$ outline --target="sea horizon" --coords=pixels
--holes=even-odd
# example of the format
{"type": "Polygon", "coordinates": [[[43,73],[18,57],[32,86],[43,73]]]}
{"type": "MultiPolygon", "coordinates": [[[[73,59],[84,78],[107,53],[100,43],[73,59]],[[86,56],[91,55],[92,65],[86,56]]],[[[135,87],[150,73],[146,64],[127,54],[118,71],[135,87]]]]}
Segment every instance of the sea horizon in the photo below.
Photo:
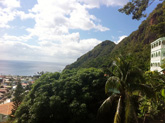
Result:
{"type": "Polygon", "coordinates": [[[64,69],[64,65],[59,63],[42,61],[31,61],[15,60],[0,60],[0,75],[11,75],[28,76],[32,76],[37,74],[37,72],[42,72],[40,71],[49,72],[60,72],[64,69]]]}

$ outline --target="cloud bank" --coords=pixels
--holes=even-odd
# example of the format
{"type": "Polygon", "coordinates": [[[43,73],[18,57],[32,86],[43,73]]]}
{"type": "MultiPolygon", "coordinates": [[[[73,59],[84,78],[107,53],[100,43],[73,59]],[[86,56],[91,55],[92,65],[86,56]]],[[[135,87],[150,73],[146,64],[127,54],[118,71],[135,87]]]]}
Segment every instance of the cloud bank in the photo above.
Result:
{"type": "Polygon", "coordinates": [[[109,28],[102,25],[100,19],[93,15],[89,13],[89,10],[96,8],[98,8],[103,5],[108,6],[121,6],[125,4],[129,0],[67,0],[37,0],[37,3],[33,5],[33,7],[25,11],[23,10],[22,5],[23,0],[0,0],[0,28],[7,30],[14,28],[18,28],[18,25],[13,25],[9,22],[18,21],[23,22],[26,20],[33,20],[34,24],[30,26],[25,25],[24,30],[27,34],[14,35],[8,34],[7,31],[3,34],[1,34],[0,43],[0,59],[19,60],[28,60],[43,61],[60,62],[66,64],[70,63],[76,60],[80,56],[93,48],[93,47],[101,42],[100,40],[92,38],[90,39],[81,39],[80,33],[77,30],[87,31],[94,30],[102,32],[111,30],[109,28]]]}

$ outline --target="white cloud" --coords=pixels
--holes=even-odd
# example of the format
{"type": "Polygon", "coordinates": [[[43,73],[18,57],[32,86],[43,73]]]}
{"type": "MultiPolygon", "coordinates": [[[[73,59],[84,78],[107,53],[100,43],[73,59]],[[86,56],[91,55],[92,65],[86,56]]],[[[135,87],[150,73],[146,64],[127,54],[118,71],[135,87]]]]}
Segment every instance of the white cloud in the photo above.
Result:
{"type": "Polygon", "coordinates": [[[25,12],[21,11],[16,11],[16,15],[20,17],[22,19],[20,20],[30,19],[28,18],[32,19],[36,16],[35,15],[31,13],[26,14],[25,12]]]}
{"type": "Polygon", "coordinates": [[[0,0],[0,5],[1,3],[4,7],[8,7],[7,8],[12,10],[12,9],[20,7],[20,1],[18,0],[0,0]]]}
{"type": "Polygon", "coordinates": [[[29,45],[25,42],[17,41],[18,42],[10,41],[5,41],[5,42],[0,39],[0,49],[1,55],[0,53],[0,58],[6,59],[19,60],[27,60],[46,61],[50,61],[62,63],[66,65],[74,61],[79,57],[85,53],[93,48],[93,46],[94,46],[102,42],[96,39],[89,39],[81,40],[78,42],[74,42],[74,41],[62,44],[58,44],[50,41],[44,41],[40,42],[38,46],[29,45]]]}
{"type": "Polygon", "coordinates": [[[102,26],[102,25],[99,25],[95,26],[95,28],[96,29],[102,32],[110,30],[109,28],[105,27],[102,26]]]}
{"type": "Polygon", "coordinates": [[[122,6],[126,4],[126,3],[130,1],[128,0],[99,0],[103,2],[101,3],[107,6],[122,6]]]}
{"type": "Polygon", "coordinates": [[[77,0],[84,3],[85,3],[94,7],[98,7],[97,8],[101,6],[101,5],[112,6],[122,6],[126,4],[126,3],[130,1],[128,0],[77,0]]]}
{"type": "Polygon", "coordinates": [[[116,44],[120,43],[123,39],[127,37],[127,35],[122,35],[124,36],[120,36],[118,41],[115,41],[116,44]]]}
{"type": "Polygon", "coordinates": [[[11,0],[13,1],[9,0],[1,0],[0,3],[0,28],[9,28],[10,26],[9,27],[8,22],[14,20],[16,15],[16,8],[19,8],[20,6],[20,2],[17,0],[11,0]]]}
{"type": "Polygon", "coordinates": [[[35,28],[31,28],[27,29],[29,33],[30,33],[33,35],[38,36],[40,40],[44,40],[45,38],[49,38],[50,35],[56,35],[57,37],[60,35],[64,35],[68,34],[70,29],[75,29],[88,30],[95,29],[99,31],[106,31],[110,29],[106,27],[105,27],[100,24],[96,24],[96,22],[100,22],[98,21],[100,20],[93,15],[89,14],[88,10],[90,5],[82,4],[80,3],[76,0],[64,0],[60,1],[48,0],[50,1],[44,0],[38,0],[38,4],[37,4],[31,9],[27,15],[25,13],[21,12],[19,14],[21,18],[30,18],[28,17],[34,18],[36,23],[34,27],[35,28]]]}
{"type": "Polygon", "coordinates": [[[38,54],[39,56],[41,52],[37,52],[40,51],[40,47],[28,45],[28,44],[20,42],[7,41],[3,42],[5,41],[0,41],[0,49],[1,55],[0,53],[0,58],[12,60],[20,60],[24,59],[25,60],[29,60],[29,58],[34,59],[35,59],[38,54]]]}
{"type": "Polygon", "coordinates": [[[122,6],[128,0],[122,0],[124,1],[118,0],[37,0],[37,4],[26,12],[18,10],[17,8],[21,8],[19,0],[5,0],[1,0],[0,4],[4,5],[0,10],[0,28],[9,28],[10,26],[8,22],[12,21],[19,16],[22,21],[30,18],[35,21],[34,27],[26,27],[27,35],[18,36],[6,34],[2,35],[0,41],[0,58],[7,59],[16,60],[14,59],[21,60],[28,60],[49,61],[58,62],[68,64],[74,61],[79,57],[90,50],[102,41],[95,39],[81,39],[79,32],[71,33],[71,30],[78,30],[76,29],[85,30],[89,30],[106,31],[111,30],[107,27],[105,27],[101,24],[101,20],[94,15],[90,14],[89,10],[94,8],[98,8],[102,5],[111,6],[122,6]],[[36,40],[33,38],[37,36],[37,40],[35,46],[27,43],[27,42],[36,40]]]}
{"type": "Polygon", "coordinates": [[[17,36],[5,34],[3,36],[3,40],[6,41],[27,41],[32,38],[30,35],[17,36]]]}

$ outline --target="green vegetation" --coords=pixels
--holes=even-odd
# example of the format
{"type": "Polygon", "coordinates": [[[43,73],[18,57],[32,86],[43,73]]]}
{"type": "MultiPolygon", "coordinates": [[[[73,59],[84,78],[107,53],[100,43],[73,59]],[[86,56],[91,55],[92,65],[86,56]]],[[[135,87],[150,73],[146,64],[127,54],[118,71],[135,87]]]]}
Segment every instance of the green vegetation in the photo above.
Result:
{"type": "Polygon", "coordinates": [[[165,57],[162,61],[162,63],[161,67],[164,71],[165,69],[165,57]]]}
{"type": "Polygon", "coordinates": [[[138,107],[138,99],[141,96],[147,95],[147,97],[151,97],[149,96],[154,93],[150,87],[145,85],[145,84],[142,72],[132,64],[131,60],[124,60],[127,58],[120,57],[115,60],[113,75],[109,77],[105,85],[105,93],[109,93],[110,96],[105,100],[99,109],[98,118],[99,116],[100,123],[106,123],[111,122],[118,123],[122,122],[127,123],[137,123],[138,121],[137,115],[138,107]]]}
{"type": "Polygon", "coordinates": [[[115,62],[113,62],[111,67],[106,71],[105,70],[106,74],[101,69],[91,68],[87,68],[79,69],[65,70],[61,73],[47,73],[43,75],[36,81],[28,95],[26,96],[14,115],[15,116],[14,123],[38,123],[43,122],[56,123],[60,122],[61,123],[106,123],[111,122],[118,123],[122,122],[129,123],[156,120],[164,120],[165,94],[165,76],[157,72],[152,72],[148,71],[144,73],[135,65],[133,60],[131,56],[127,57],[122,57],[116,58],[115,62]],[[108,97],[106,100],[106,95],[104,95],[104,88],[108,97]]]}
{"type": "Polygon", "coordinates": [[[44,122],[53,123],[78,123],[76,122],[82,123],[95,122],[97,111],[100,105],[99,101],[100,102],[105,98],[104,93],[104,86],[106,79],[106,77],[104,77],[104,73],[101,70],[93,68],[89,68],[91,69],[71,70],[66,70],[61,73],[48,73],[44,74],[41,78],[36,81],[32,88],[32,89],[26,97],[17,111],[15,115],[16,119],[15,118],[15,122],[22,123],[28,122],[31,123],[42,123],[40,122],[46,123],[44,122]]]}
{"type": "Polygon", "coordinates": [[[165,76],[156,71],[146,71],[144,75],[146,83],[153,91],[155,93],[151,93],[152,95],[152,97],[150,98],[146,96],[141,97],[140,102],[139,100],[140,106],[139,104],[140,108],[139,106],[140,111],[139,113],[139,117],[143,117],[143,121],[144,120],[148,117],[148,118],[154,120],[152,119],[158,120],[162,119],[164,122],[165,118],[164,116],[165,112],[165,95],[164,91],[165,87],[165,76]]]}
{"type": "MultiPolygon", "coordinates": [[[[107,40],[108,41],[105,41],[98,45],[92,50],[85,54],[79,58],[78,58],[76,62],[70,65],[66,66],[65,70],[66,69],[79,68],[88,68],[93,67],[97,68],[99,67],[103,67],[106,61],[106,57],[107,58],[109,53],[111,53],[111,52],[116,45],[115,43],[107,40]]],[[[106,64],[107,64],[110,62],[108,61],[106,64]]]]}
{"type": "MultiPolygon", "coordinates": [[[[148,7],[156,0],[132,0],[132,1],[127,3],[123,8],[119,9],[119,12],[126,13],[124,14],[128,15],[132,14],[132,19],[137,19],[138,20],[142,18],[142,17],[146,17],[146,14],[144,13],[147,7],[148,7]]],[[[163,0],[158,0],[161,1],[165,1],[163,0]]]]}
{"type": "Polygon", "coordinates": [[[16,89],[13,95],[14,97],[12,101],[13,101],[13,105],[12,114],[10,115],[14,115],[14,114],[21,103],[24,97],[24,90],[21,84],[21,82],[18,82],[17,85],[16,89]]]}

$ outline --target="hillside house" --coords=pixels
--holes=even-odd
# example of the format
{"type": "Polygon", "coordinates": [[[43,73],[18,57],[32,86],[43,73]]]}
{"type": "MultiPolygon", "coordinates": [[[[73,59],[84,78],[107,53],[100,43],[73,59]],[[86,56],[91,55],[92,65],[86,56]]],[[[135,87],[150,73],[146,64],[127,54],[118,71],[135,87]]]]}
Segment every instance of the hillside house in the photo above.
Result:
{"type": "Polygon", "coordinates": [[[160,66],[162,65],[162,61],[165,57],[165,37],[161,37],[163,38],[160,38],[151,43],[151,62],[150,66],[151,64],[150,70],[153,71],[158,71],[158,72],[162,71],[162,68],[160,66]]]}
{"type": "Polygon", "coordinates": [[[0,122],[2,122],[6,121],[8,117],[11,113],[12,112],[13,104],[11,101],[10,103],[2,104],[0,106],[0,122]]]}

